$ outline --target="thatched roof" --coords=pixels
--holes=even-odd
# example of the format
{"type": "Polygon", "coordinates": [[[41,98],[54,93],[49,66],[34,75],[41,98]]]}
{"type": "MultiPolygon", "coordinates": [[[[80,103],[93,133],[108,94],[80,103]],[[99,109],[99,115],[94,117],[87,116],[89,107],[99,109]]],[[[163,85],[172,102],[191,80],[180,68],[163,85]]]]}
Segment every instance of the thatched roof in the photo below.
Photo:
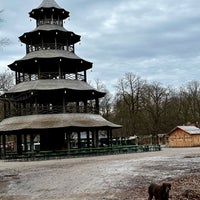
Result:
{"type": "Polygon", "coordinates": [[[24,130],[43,129],[65,128],[84,128],[82,129],[91,128],[97,128],[101,129],[110,128],[112,129],[121,128],[121,126],[110,122],[106,120],[101,116],[96,114],[83,114],[77,113],[73,114],[71,113],[69,114],[52,114],[36,115],[22,116],[9,118],[5,119],[1,122],[0,123],[0,132],[7,132],[24,130]]]}

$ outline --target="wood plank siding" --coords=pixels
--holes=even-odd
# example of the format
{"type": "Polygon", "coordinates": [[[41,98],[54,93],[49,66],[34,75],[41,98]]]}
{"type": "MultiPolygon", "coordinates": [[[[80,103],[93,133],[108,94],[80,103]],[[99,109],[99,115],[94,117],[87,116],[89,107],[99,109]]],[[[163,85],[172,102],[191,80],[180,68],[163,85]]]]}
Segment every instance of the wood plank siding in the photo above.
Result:
{"type": "Polygon", "coordinates": [[[168,137],[168,146],[171,147],[191,147],[200,146],[200,129],[194,126],[179,126],[173,129],[173,130],[169,132],[168,137]]]}

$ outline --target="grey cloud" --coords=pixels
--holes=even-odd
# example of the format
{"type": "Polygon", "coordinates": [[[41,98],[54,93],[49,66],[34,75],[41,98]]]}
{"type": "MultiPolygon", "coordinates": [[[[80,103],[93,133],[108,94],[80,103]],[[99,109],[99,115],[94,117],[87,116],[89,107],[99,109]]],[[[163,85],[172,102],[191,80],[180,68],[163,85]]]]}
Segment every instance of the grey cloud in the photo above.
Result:
{"type": "MultiPolygon", "coordinates": [[[[90,79],[102,79],[111,89],[119,77],[120,78],[127,72],[132,72],[150,81],[157,80],[165,84],[181,84],[187,75],[187,80],[198,79],[199,67],[199,56],[200,14],[199,9],[200,5],[200,1],[194,0],[128,0],[124,1],[120,0],[75,0],[56,0],[58,4],[70,12],[70,20],[65,20],[65,28],[81,35],[81,45],[76,44],[76,53],[80,56],[94,63],[93,71],[88,73],[90,79]]],[[[8,35],[14,44],[8,47],[1,52],[0,67],[6,63],[10,64],[15,58],[18,59],[24,56],[25,52],[25,47],[20,45],[18,41],[18,36],[22,35],[24,32],[33,30],[35,26],[34,19],[31,23],[27,13],[33,8],[37,7],[41,2],[41,0],[28,1],[18,0],[15,2],[9,0],[3,2],[4,12],[6,23],[1,24],[0,31],[0,35],[8,35]],[[13,19],[17,19],[17,24],[13,19]]]]}

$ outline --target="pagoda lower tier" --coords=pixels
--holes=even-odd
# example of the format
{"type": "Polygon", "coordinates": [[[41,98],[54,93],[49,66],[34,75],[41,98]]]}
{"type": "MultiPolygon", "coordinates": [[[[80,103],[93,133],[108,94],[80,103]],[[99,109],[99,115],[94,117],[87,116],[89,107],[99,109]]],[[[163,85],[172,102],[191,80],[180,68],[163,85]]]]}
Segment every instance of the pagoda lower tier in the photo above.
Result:
{"type": "MultiPolygon", "coordinates": [[[[81,148],[81,133],[85,133],[85,135],[88,135],[84,147],[88,148],[93,147],[97,147],[100,145],[99,141],[100,131],[107,135],[108,141],[112,141],[112,130],[120,128],[122,127],[106,120],[102,116],[95,114],[88,114],[72,113],[70,114],[56,114],[34,115],[14,117],[8,118],[3,120],[0,124],[2,146],[2,150],[1,155],[6,157],[7,151],[7,146],[6,137],[13,136],[13,147],[12,151],[16,151],[18,155],[22,154],[23,152],[34,151],[34,144],[36,136],[37,138],[37,144],[39,141],[40,147],[40,151],[57,150],[62,150],[66,149],[70,151],[71,148],[73,148],[72,141],[72,135],[77,134],[77,144],[78,144],[77,148],[81,148]]],[[[108,142],[108,145],[113,143],[112,142],[108,142]]]]}
{"type": "Polygon", "coordinates": [[[4,101],[5,99],[4,108],[5,118],[16,116],[22,116],[39,114],[74,113],[88,113],[99,114],[99,98],[103,97],[106,94],[95,89],[87,83],[83,81],[74,80],[58,79],[45,79],[43,80],[39,80],[23,82],[18,84],[14,86],[3,95],[4,101]]]}

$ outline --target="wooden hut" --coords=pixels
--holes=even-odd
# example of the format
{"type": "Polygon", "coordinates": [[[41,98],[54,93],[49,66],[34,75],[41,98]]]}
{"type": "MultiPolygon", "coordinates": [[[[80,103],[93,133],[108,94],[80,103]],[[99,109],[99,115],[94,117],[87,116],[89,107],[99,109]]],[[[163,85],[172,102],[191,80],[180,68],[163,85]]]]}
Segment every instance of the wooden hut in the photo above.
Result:
{"type": "Polygon", "coordinates": [[[194,126],[178,126],[176,127],[168,133],[168,146],[171,147],[189,147],[200,146],[200,129],[194,126]]]}
{"type": "Polygon", "coordinates": [[[53,0],[43,0],[40,5],[29,13],[30,17],[36,20],[36,29],[25,33],[19,37],[20,41],[26,45],[26,55],[22,58],[13,62],[8,67],[15,72],[16,85],[12,88],[4,93],[1,98],[4,102],[4,119],[0,124],[1,155],[6,157],[7,151],[7,141],[8,136],[12,135],[14,139],[14,144],[17,154],[21,154],[29,151],[34,151],[34,144],[36,136],[42,151],[67,149],[68,151],[72,148],[71,143],[72,135],[77,134],[78,142],[78,148],[81,148],[81,133],[84,132],[87,137],[87,142],[86,147],[97,147],[99,144],[99,133],[103,131],[107,135],[108,145],[112,139],[112,129],[121,128],[121,126],[110,122],[103,118],[99,112],[99,99],[105,96],[105,93],[94,88],[87,83],[87,70],[92,69],[92,63],[81,58],[75,54],[75,45],[80,42],[80,36],[71,31],[64,29],[64,20],[69,17],[69,12],[62,8],[53,0]]]}

